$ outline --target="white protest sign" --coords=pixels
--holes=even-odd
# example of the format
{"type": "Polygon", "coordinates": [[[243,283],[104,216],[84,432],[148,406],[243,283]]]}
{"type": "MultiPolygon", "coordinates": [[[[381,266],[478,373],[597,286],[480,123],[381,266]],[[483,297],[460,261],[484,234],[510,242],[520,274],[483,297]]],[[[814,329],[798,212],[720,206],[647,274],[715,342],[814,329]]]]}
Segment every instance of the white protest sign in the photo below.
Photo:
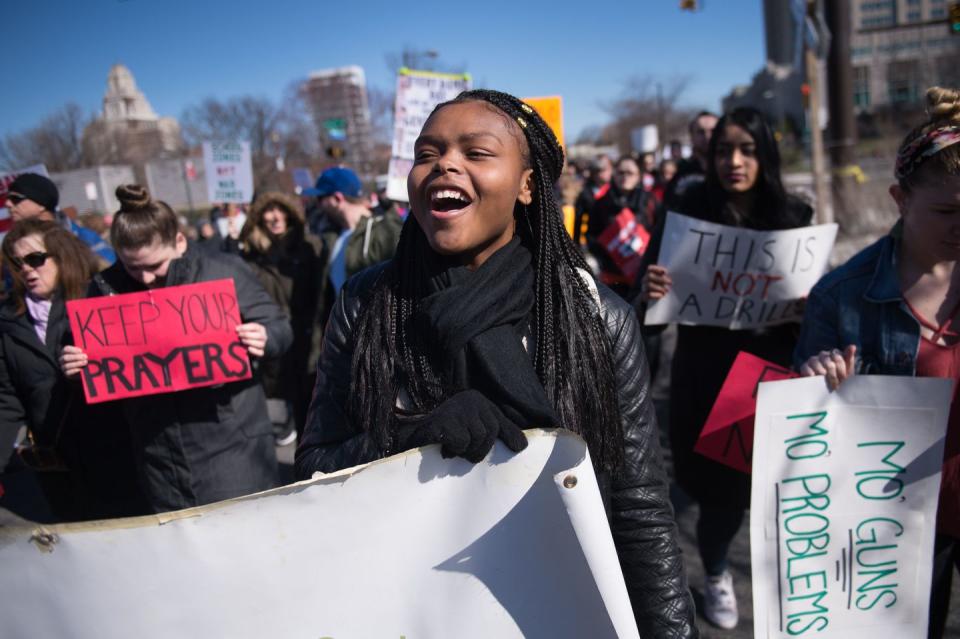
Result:
{"type": "Polygon", "coordinates": [[[391,157],[388,170],[387,197],[392,200],[407,201],[408,197],[406,185],[407,178],[414,159],[414,144],[426,120],[437,104],[451,100],[461,93],[471,88],[471,78],[469,74],[451,74],[411,70],[403,67],[398,73],[394,121],[394,134],[391,157]]]}
{"type": "Polygon", "coordinates": [[[751,541],[756,638],[816,637],[826,639],[875,639],[879,637],[926,637],[935,527],[943,449],[952,385],[950,379],[854,375],[835,392],[828,392],[823,376],[760,384],[756,418],[751,506],[751,541]]]}
{"type": "Polygon", "coordinates": [[[802,318],[804,298],[826,269],[837,231],[836,223],[778,231],[758,231],[715,224],[669,211],[657,263],[667,268],[673,283],[667,296],[649,304],[645,319],[647,325],[677,322],[684,324],[711,325],[737,329],[759,327],[797,321],[802,318]]]}
{"type": "Polygon", "coordinates": [[[237,203],[247,203],[251,201],[253,193],[253,180],[250,143],[233,141],[219,142],[203,142],[203,155],[208,194],[208,199],[212,202],[237,203]]]}
{"type": "Polygon", "coordinates": [[[638,639],[637,629],[593,470],[584,441],[567,431],[527,431],[529,447],[515,455],[499,443],[485,461],[475,465],[460,459],[443,459],[437,446],[411,451],[379,462],[237,500],[151,517],[46,527],[4,529],[0,535],[0,635],[7,639],[68,636],[78,639],[197,637],[261,638],[448,637],[469,638],[574,637],[638,639]]]}
{"type": "Polygon", "coordinates": [[[27,173],[33,173],[41,175],[45,177],[50,177],[44,164],[37,164],[9,173],[0,176],[0,241],[13,225],[13,221],[10,215],[6,200],[9,186],[18,176],[27,173]]]}

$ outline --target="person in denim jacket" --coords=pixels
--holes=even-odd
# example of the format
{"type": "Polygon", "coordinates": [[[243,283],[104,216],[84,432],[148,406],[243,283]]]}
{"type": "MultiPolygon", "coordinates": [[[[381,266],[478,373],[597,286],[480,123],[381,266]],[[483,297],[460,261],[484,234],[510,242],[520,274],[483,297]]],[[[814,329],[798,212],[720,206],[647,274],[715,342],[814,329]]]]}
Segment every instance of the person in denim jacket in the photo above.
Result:
{"type": "MultiPolygon", "coordinates": [[[[854,373],[960,378],[960,268],[956,268],[960,257],[960,91],[934,87],[927,92],[929,120],[907,135],[898,152],[895,174],[898,182],[889,188],[902,217],[889,234],[822,279],[810,293],[794,363],[804,376],[823,375],[832,390],[854,373]]],[[[953,566],[960,566],[960,399],[955,382],[946,439],[935,549],[929,637],[942,637],[949,604],[953,566]]]]}

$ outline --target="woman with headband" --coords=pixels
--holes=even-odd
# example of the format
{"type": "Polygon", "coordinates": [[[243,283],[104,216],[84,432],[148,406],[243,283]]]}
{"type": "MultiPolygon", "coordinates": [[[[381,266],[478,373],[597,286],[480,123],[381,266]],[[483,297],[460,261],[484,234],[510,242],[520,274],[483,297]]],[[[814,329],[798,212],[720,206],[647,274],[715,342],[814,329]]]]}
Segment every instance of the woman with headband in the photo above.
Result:
{"type": "MultiPolygon", "coordinates": [[[[804,376],[823,375],[832,390],[854,373],[960,378],[960,255],[960,91],[935,87],[927,90],[929,120],[909,133],[898,151],[895,173],[897,182],[889,188],[902,216],[890,233],[823,278],[810,294],[794,363],[804,376]]],[[[942,637],[949,604],[953,565],[960,566],[960,400],[955,382],[946,438],[935,548],[929,637],[942,637]]]]}

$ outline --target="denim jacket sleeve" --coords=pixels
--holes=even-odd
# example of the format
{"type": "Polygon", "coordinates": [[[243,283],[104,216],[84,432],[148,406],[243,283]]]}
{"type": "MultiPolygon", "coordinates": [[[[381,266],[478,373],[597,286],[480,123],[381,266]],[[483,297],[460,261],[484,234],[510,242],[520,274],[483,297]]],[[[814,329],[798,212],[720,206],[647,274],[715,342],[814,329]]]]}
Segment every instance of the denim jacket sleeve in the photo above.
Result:
{"type": "Polygon", "coordinates": [[[842,349],[847,345],[841,343],[842,339],[839,332],[838,309],[838,302],[825,286],[818,284],[809,294],[807,301],[799,338],[794,351],[793,363],[795,370],[799,371],[803,364],[812,356],[824,350],[842,349]]]}

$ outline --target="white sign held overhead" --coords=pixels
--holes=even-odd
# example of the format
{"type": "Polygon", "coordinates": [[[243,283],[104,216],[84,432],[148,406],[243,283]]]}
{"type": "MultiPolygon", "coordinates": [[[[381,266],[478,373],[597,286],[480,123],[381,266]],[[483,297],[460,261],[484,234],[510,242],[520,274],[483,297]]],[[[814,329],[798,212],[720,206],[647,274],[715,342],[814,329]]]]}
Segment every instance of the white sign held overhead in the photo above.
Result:
{"type": "Polygon", "coordinates": [[[250,145],[248,141],[203,142],[203,154],[209,201],[217,203],[247,203],[251,201],[253,193],[253,178],[250,145]]]}
{"type": "Polygon", "coordinates": [[[666,296],[649,304],[645,318],[646,325],[671,323],[722,326],[734,329],[752,328],[801,320],[803,311],[803,300],[826,269],[837,231],[836,223],[778,231],[758,231],[721,225],[670,212],[668,212],[657,263],[667,268],[674,284],[666,296]]]}
{"type": "Polygon", "coordinates": [[[823,376],[759,384],[755,426],[751,507],[751,546],[756,639],[780,639],[814,636],[825,639],[875,639],[879,637],[926,637],[935,527],[945,433],[952,388],[952,379],[856,375],[845,381],[836,392],[828,392],[823,376]]]}
{"type": "Polygon", "coordinates": [[[657,125],[646,125],[632,130],[631,133],[631,143],[634,151],[641,153],[656,152],[659,147],[659,137],[657,125]]]}
{"type": "Polygon", "coordinates": [[[4,639],[69,636],[77,639],[229,637],[235,639],[269,637],[444,637],[471,638],[573,637],[640,639],[589,455],[582,439],[565,431],[527,431],[529,447],[515,455],[498,442],[486,460],[476,465],[461,459],[442,459],[438,445],[410,451],[382,461],[248,497],[199,508],[143,518],[5,530],[0,545],[1,622],[4,639]]]}
{"type": "Polygon", "coordinates": [[[390,200],[407,201],[408,197],[406,185],[407,178],[414,159],[414,145],[427,118],[438,104],[451,100],[461,93],[471,88],[471,78],[469,74],[450,74],[412,70],[404,68],[398,72],[394,120],[394,133],[391,158],[388,171],[387,196],[390,200]]]}

